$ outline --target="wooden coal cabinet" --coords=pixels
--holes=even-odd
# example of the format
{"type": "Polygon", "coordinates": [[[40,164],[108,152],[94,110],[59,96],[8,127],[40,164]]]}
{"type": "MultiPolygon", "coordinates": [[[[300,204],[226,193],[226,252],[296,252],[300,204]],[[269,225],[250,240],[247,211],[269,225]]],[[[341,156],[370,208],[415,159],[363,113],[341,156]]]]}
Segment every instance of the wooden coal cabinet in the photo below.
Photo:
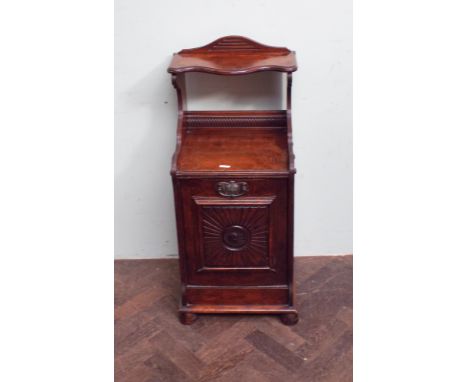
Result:
{"type": "Polygon", "coordinates": [[[192,324],[199,314],[217,313],[278,314],[284,324],[295,324],[299,318],[294,303],[293,221],[294,205],[294,180],[295,170],[292,138],[291,101],[292,72],[297,70],[295,52],[283,47],[267,46],[241,36],[225,36],[203,47],[182,50],[174,54],[168,70],[177,93],[178,105],[177,142],[171,169],[175,199],[181,283],[181,304],[178,315],[183,324],[192,324]],[[243,76],[262,71],[274,71],[285,77],[285,109],[270,110],[188,111],[186,105],[186,75],[192,71],[225,76],[243,76]]]}

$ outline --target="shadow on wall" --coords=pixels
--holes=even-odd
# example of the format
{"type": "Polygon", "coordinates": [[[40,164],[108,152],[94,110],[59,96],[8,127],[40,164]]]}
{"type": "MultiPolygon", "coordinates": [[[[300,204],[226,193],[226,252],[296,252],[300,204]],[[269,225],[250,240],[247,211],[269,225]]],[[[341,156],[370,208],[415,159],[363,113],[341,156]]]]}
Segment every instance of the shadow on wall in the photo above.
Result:
{"type": "Polygon", "coordinates": [[[275,109],[285,109],[285,104],[284,100],[285,77],[283,74],[274,72],[261,72],[246,75],[230,76],[214,75],[203,73],[190,73],[187,77],[187,84],[188,108],[191,110],[247,110],[258,109],[262,110],[275,109]]]}
{"type": "Polygon", "coordinates": [[[174,209],[171,179],[169,174],[171,157],[175,147],[177,108],[176,94],[172,86],[170,75],[166,71],[170,58],[168,57],[144,77],[124,89],[116,98],[115,115],[115,252],[117,258],[148,258],[176,256],[177,250],[174,209]]]}

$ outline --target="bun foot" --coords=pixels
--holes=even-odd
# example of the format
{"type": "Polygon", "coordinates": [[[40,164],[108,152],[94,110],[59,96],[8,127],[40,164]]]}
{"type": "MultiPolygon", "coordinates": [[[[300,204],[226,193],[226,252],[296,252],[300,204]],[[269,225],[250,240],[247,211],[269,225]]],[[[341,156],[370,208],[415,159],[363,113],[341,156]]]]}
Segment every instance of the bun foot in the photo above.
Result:
{"type": "Polygon", "coordinates": [[[292,313],[287,313],[280,315],[280,318],[283,324],[288,325],[295,325],[298,321],[298,316],[297,312],[290,312],[292,313]]]}
{"type": "Polygon", "coordinates": [[[179,312],[179,319],[182,324],[186,325],[190,325],[194,323],[197,320],[198,316],[197,314],[186,312],[179,312]]]}

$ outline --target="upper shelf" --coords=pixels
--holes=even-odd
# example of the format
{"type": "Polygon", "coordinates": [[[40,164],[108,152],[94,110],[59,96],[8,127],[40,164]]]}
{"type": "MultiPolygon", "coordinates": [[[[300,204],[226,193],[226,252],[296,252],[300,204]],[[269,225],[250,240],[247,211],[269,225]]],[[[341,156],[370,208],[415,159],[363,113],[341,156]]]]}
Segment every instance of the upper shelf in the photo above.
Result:
{"type": "Polygon", "coordinates": [[[295,52],[283,47],[273,47],[261,44],[245,37],[239,36],[227,36],[218,39],[207,45],[201,47],[190,49],[184,49],[179,52],[174,54],[167,72],[175,74],[187,72],[202,72],[214,74],[229,75],[234,75],[245,74],[263,71],[293,72],[297,70],[297,66],[295,52]]]}

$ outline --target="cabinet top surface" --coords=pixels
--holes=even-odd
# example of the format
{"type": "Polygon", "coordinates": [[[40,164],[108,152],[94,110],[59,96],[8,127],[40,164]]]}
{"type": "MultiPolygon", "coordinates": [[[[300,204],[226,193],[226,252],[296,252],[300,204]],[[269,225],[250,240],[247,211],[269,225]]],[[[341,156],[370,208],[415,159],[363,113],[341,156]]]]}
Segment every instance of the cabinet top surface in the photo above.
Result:
{"type": "Polygon", "coordinates": [[[187,72],[201,72],[226,75],[235,75],[252,73],[262,71],[269,71],[292,72],[297,70],[297,66],[295,52],[283,47],[275,47],[264,45],[250,39],[240,36],[227,36],[218,39],[207,45],[198,48],[190,49],[184,49],[179,52],[174,54],[167,72],[175,74],[187,72]]]}

